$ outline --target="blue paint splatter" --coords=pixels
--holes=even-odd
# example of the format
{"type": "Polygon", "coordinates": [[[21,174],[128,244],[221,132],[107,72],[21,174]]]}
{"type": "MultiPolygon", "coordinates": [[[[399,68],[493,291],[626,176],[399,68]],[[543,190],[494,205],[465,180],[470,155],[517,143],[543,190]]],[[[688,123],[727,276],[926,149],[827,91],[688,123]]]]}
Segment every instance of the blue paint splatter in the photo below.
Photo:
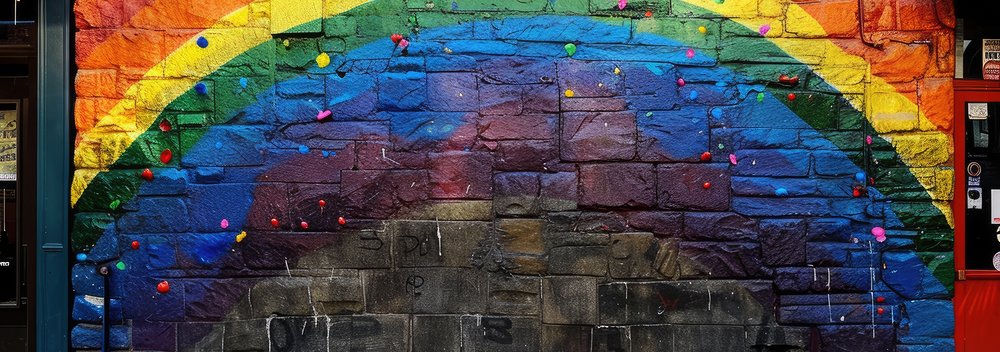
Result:
{"type": "Polygon", "coordinates": [[[241,87],[243,88],[247,88],[249,83],[249,81],[247,78],[243,77],[241,77],[239,81],[241,87]]]}
{"type": "Polygon", "coordinates": [[[692,100],[696,100],[698,97],[698,93],[696,90],[692,90],[689,95],[689,99],[692,100]]]}
{"type": "Polygon", "coordinates": [[[197,83],[195,86],[195,90],[198,94],[203,95],[207,95],[208,91],[208,88],[206,84],[202,83],[197,83]]]}
{"type": "Polygon", "coordinates": [[[866,174],[863,172],[859,172],[855,174],[855,180],[860,183],[865,183],[866,178],[866,174]]]}
{"type": "Polygon", "coordinates": [[[304,145],[300,145],[298,148],[298,149],[301,154],[305,154],[309,153],[310,149],[309,147],[304,145]]]}
{"type": "Polygon", "coordinates": [[[80,262],[86,261],[87,257],[87,254],[83,253],[78,253],[76,256],[76,260],[80,262]]]}
{"type": "Polygon", "coordinates": [[[775,190],[775,195],[780,196],[788,196],[789,192],[784,188],[779,188],[775,190]]]}
{"type": "Polygon", "coordinates": [[[197,45],[201,48],[207,48],[209,44],[208,40],[204,37],[202,36],[197,39],[197,45]]]}
{"type": "Polygon", "coordinates": [[[719,108],[713,108],[711,111],[712,118],[719,119],[722,117],[722,110],[719,108]]]}

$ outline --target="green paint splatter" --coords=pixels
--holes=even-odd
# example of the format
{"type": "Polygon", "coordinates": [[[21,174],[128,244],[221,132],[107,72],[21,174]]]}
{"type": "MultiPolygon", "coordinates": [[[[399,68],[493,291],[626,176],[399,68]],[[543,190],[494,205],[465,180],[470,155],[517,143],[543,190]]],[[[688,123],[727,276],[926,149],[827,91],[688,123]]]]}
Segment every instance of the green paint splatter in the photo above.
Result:
{"type": "Polygon", "coordinates": [[[120,261],[116,263],[116,268],[119,270],[124,271],[126,268],[126,266],[124,262],[120,261]]]}

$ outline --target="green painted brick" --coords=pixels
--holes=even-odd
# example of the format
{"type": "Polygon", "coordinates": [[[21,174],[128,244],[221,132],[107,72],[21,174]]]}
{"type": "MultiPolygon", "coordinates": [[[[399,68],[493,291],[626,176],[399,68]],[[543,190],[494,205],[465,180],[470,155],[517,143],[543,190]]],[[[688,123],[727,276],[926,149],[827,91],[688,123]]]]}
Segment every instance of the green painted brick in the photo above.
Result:
{"type": "Polygon", "coordinates": [[[89,250],[104,233],[106,228],[115,221],[111,215],[104,213],[78,213],[74,215],[74,220],[71,237],[72,241],[71,244],[74,252],[80,252],[89,250]]]}

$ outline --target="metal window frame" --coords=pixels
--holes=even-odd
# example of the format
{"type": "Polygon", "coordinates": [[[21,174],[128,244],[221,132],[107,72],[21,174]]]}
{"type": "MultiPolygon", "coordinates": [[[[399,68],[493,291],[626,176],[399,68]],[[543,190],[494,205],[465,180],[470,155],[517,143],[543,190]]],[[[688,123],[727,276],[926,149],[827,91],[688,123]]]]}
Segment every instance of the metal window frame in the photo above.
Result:
{"type": "Polygon", "coordinates": [[[73,48],[73,23],[72,0],[41,0],[39,4],[38,25],[38,50],[37,179],[36,289],[34,306],[35,318],[33,337],[36,351],[69,351],[69,318],[70,294],[69,231],[70,215],[69,198],[72,126],[71,103],[73,48]]]}

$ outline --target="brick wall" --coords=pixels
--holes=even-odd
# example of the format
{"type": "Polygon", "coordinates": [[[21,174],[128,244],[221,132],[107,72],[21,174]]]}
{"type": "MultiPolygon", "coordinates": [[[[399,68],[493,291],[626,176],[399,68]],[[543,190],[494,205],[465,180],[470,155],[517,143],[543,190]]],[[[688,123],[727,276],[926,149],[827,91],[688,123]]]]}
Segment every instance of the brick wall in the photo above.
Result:
{"type": "Polygon", "coordinates": [[[150,350],[612,351],[937,351],[953,349],[950,132],[953,12],[949,3],[916,0],[791,2],[774,0],[621,1],[603,0],[326,0],[112,1],[77,0],[76,169],[72,190],[74,250],[81,254],[73,268],[73,347],[84,350],[100,348],[101,298],[110,297],[114,347],[150,350]],[[96,272],[102,265],[112,268],[108,288],[96,272]]]}

